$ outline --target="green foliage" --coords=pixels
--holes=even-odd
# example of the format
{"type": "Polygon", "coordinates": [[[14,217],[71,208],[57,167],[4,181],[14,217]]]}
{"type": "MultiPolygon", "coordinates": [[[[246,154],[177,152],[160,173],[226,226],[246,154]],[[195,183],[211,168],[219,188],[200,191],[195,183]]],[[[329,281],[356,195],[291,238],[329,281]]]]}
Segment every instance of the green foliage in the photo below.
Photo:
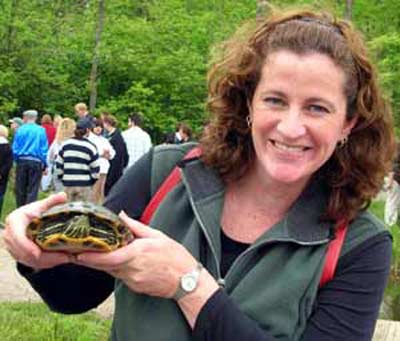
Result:
{"type": "MultiPolygon", "coordinates": [[[[134,21],[125,12],[115,11],[109,19],[114,22],[118,19],[121,25],[111,27],[105,35],[105,41],[110,41],[108,53],[102,64],[103,71],[99,94],[112,93],[113,97],[105,100],[101,106],[117,113],[119,117],[126,118],[128,112],[135,109],[145,113],[147,128],[158,141],[164,132],[173,130],[177,121],[187,121],[195,128],[201,126],[204,120],[204,103],[206,99],[206,85],[207,59],[210,47],[226,33],[225,21],[219,7],[212,2],[201,2],[163,1],[154,6],[147,6],[146,20],[141,18],[134,21]],[[125,41],[122,51],[119,45],[110,43],[116,36],[125,41]],[[115,78],[116,68],[121,77],[115,78]],[[123,78],[123,82],[114,83],[113,81],[123,78]]],[[[248,9],[242,6],[233,7],[231,1],[227,1],[224,6],[232,6],[230,11],[243,19],[252,14],[248,9]]],[[[235,26],[229,25],[231,31],[235,26]]]]}
{"type": "Polygon", "coordinates": [[[370,43],[371,50],[376,54],[376,59],[378,62],[378,67],[380,72],[381,82],[387,92],[388,96],[391,100],[394,111],[394,115],[396,122],[396,127],[400,127],[400,89],[399,85],[400,75],[400,33],[386,33],[371,40],[370,43]]]}
{"type": "MultiPolygon", "coordinates": [[[[206,77],[210,54],[214,46],[229,36],[244,21],[255,20],[256,0],[148,0],[114,0],[106,2],[104,30],[101,39],[99,52],[98,101],[95,113],[107,110],[117,115],[124,128],[129,111],[138,110],[144,113],[146,127],[158,141],[164,132],[171,131],[178,121],[187,121],[195,130],[199,130],[206,116],[204,104],[207,98],[206,77]]],[[[82,1],[6,0],[1,2],[0,22],[0,112],[4,121],[28,108],[35,108],[42,112],[73,116],[73,104],[89,99],[89,77],[93,55],[97,12],[97,1],[82,1]]],[[[399,91],[395,83],[399,76],[398,33],[400,29],[400,2],[396,0],[357,0],[353,6],[353,22],[363,31],[377,55],[382,82],[393,103],[395,113],[399,112],[399,91]]],[[[340,16],[344,13],[344,1],[330,0],[270,0],[269,4],[283,6],[298,6],[310,3],[313,7],[330,9],[340,16]]]]}
{"type": "Polygon", "coordinates": [[[73,341],[98,341],[102,340],[107,341],[111,325],[111,321],[101,319],[92,313],[88,313],[80,315],[62,315],[51,312],[44,304],[38,303],[0,303],[0,339],[4,341],[26,340],[37,341],[54,341],[58,340],[73,341]]]}

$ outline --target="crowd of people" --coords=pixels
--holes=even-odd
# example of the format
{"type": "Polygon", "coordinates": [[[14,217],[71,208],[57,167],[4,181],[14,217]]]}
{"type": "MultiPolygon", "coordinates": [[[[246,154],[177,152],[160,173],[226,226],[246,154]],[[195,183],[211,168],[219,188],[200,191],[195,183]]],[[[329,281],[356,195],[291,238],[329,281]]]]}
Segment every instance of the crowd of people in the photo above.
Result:
{"type": "MultiPolygon", "coordinates": [[[[63,117],[56,115],[43,114],[38,125],[39,112],[35,110],[27,110],[22,113],[22,117],[13,117],[9,122],[13,135],[12,146],[8,139],[10,130],[5,126],[0,124],[0,214],[4,196],[6,192],[8,177],[14,161],[16,166],[15,196],[17,208],[38,199],[38,191],[66,192],[70,200],[83,200],[101,204],[113,186],[123,174],[124,170],[132,165],[152,147],[152,141],[150,136],[141,126],[142,118],[140,113],[131,113],[128,119],[128,129],[122,132],[118,127],[118,119],[113,115],[103,111],[98,119],[89,113],[85,103],[79,103],[74,106],[75,118],[63,117]]],[[[180,123],[175,134],[175,139],[165,143],[182,143],[188,140],[191,133],[190,129],[186,124],[180,123]]]]}

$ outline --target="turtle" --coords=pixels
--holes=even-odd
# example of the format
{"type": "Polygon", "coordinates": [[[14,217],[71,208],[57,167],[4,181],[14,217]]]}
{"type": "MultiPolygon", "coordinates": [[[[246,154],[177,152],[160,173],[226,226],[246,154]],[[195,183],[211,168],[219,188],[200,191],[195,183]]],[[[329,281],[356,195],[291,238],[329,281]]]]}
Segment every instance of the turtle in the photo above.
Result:
{"type": "Polygon", "coordinates": [[[109,252],[126,245],[133,240],[133,236],[129,229],[124,225],[117,215],[105,207],[90,202],[78,201],[57,205],[42,213],[39,217],[32,220],[27,228],[27,236],[45,251],[61,251],[69,253],[76,254],[86,251],[109,252]]]}

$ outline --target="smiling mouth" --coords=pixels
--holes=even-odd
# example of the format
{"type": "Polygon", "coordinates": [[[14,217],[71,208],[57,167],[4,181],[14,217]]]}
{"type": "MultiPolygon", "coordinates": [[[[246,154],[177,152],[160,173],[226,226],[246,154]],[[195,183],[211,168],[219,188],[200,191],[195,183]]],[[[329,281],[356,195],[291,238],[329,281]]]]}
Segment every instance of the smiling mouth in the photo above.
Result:
{"type": "Polygon", "coordinates": [[[298,153],[306,151],[312,148],[306,146],[290,145],[280,142],[273,140],[269,140],[272,145],[277,149],[287,152],[298,153]]]}

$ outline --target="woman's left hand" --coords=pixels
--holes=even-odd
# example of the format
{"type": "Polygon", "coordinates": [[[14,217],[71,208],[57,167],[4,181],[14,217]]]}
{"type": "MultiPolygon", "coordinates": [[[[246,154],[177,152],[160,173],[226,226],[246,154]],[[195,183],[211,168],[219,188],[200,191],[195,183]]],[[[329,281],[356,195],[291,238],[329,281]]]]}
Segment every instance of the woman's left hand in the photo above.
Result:
{"type": "Polygon", "coordinates": [[[161,232],[128,217],[125,213],[121,213],[120,217],[127,227],[129,227],[135,238],[133,242],[126,246],[110,253],[99,253],[89,252],[83,253],[77,256],[75,262],[78,264],[104,271],[120,279],[132,290],[136,292],[159,297],[172,298],[177,289],[180,277],[184,274],[194,269],[197,263],[196,259],[188,252],[186,248],[161,232]]]}

